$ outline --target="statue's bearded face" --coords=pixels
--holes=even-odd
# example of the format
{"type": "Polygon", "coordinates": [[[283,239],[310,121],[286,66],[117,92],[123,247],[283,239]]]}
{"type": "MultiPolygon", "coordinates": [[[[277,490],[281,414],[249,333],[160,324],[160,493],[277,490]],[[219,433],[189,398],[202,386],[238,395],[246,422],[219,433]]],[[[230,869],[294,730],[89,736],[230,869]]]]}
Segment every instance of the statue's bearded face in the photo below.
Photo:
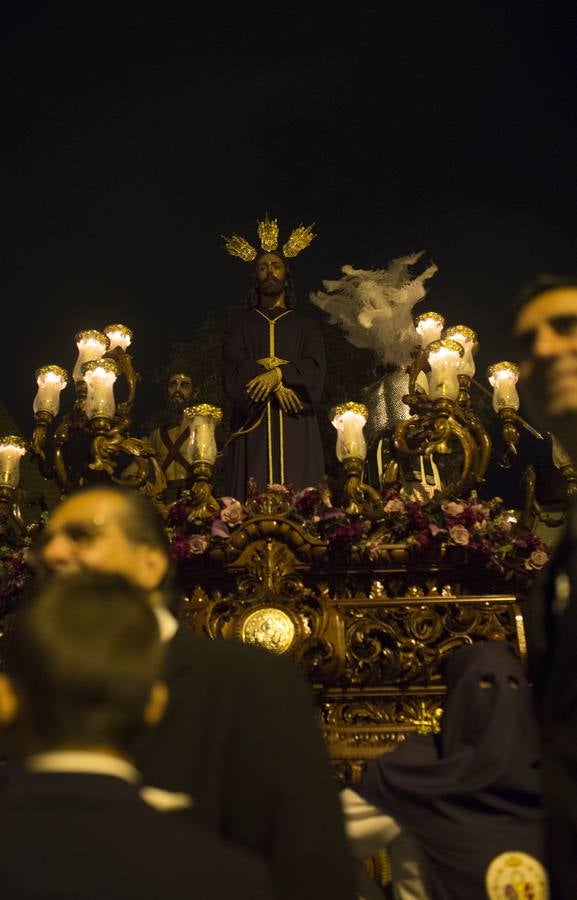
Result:
{"type": "Polygon", "coordinates": [[[168,406],[171,412],[181,413],[186,406],[189,405],[193,397],[193,386],[190,377],[184,374],[175,374],[170,377],[167,386],[167,390],[168,406]]]}
{"type": "Polygon", "coordinates": [[[279,296],[284,292],[286,285],[286,268],[282,259],[274,253],[266,253],[258,258],[256,265],[256,276],[259,293],[269,297],[275,297],[279,296]]]}

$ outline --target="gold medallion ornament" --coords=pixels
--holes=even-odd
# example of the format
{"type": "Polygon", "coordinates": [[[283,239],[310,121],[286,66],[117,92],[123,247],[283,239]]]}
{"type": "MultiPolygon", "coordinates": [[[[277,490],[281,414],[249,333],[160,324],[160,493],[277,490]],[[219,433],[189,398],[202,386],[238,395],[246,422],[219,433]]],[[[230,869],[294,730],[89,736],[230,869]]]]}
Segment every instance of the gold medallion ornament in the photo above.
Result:
{"type": "Polygon", "coordinates": [[[266,607],[252,611],[244,620],[241,630],[241,640],[246,643],[259,645],[265,649],[278,654],[287,653],[294,641],[296,632],[295,625],[291,617],[281,609],[274,607],[266,607]]]}
{"type": "Polygon", "coordinates": [[[545,900],[549,897],[548,880],[544,867],[539,860],[521,851],[507,851],[494,858],[486,869],[485,882],[488,900],[525,900],[529,898],[533,900],[545,900]]]}
{"type": "MultiPolygon", "coordinates": [[[[292,231],[282,248],[282,255],[286,258],[293,258],[309,245],[316,236],[313,232],[314,223],[308,227],[301,224],[292,231]]],[[[278,219],[270,220],[267,213],[264,219],[257,222],[257,231],[262,252],[276,252],[278,248],[279,234],[278,219]]],[[[225,248],[229,254],[236,256],[246,262],[253,261],[258,255],[258,251],[242,236],[234,234],[230,237],[222,236],[225,243],[225,248]]]]}

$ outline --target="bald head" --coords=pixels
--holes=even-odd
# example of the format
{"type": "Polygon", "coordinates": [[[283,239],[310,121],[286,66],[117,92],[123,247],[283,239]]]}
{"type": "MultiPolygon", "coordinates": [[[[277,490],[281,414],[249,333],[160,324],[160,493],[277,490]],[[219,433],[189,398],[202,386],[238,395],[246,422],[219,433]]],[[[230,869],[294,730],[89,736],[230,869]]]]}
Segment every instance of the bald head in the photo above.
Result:
{"type": "Polygon", "coordinates": [[[111,485],[84,489],[64,499],[51,513],[38,548],[38,556],[44,568],[53,573],[67,575],[89,570],[112,573],[122,575],[149,591],[155,591],[160,587],[170,568],[169,548],[162,520],[150,500],[132,491],[117,489],[111,485]]]}

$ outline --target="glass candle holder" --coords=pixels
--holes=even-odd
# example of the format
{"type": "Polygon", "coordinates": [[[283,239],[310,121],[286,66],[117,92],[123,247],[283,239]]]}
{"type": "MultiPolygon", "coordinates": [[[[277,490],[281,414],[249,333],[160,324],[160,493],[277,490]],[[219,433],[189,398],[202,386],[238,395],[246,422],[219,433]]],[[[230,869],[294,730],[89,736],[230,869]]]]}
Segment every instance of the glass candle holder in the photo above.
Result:
{"type": "Polygon", "coordinates": [[[443,333],[443,338],[455,340],[463,347],[463,355],[459,362],[458,373],[472,378],[475,373],[475,363],[473,357],[478,348],[478,341],[476,332],[467,326],[461,325],[457,325],[446,329],[443,333]]]}
{"type": "Polygon", "coordinates": [[[189,423],[190,435],[186,450],[186,457],[190,463],[203,462],[214,465],[217,455],[217,446],[215,436],[216,425],[222,420],[222,411],[219,407],[208,404],[198,404],[193,406],[187,407],[183,410],[184,421],[189,423]]]}
{"type": "Polygon", "coordinates": [[[355,402],[346,402],[335,407],[331,413],[331,421],[337,432],[336,454],[339,461],[350,458],[365,459],[367,450],[363,429],[367,421],[368,411],[364,404],[355,402]]]}
{"type": "Polygon", "coordinates": [[[67,386],[68,380],[68,373],[62,368],[56,365],[47,365],[36,370],[36,377],[38,388],[36,395],[33,402],[33,409],[34,413],[44,412],[49,414],[53,417],[58,414],[60,406],[60,395],[62,390],[67,386]]]}
{"type": "Polygon", "coordinates": [[[78,381],[83,378],[82,371],[82,366],[87,362],[99,359],[108,350],[110,342],[108,337],[104,333],[94,330],[86,330],[77,333],[75,339],[78,350],[78,357],[73,370],[73,380],[78,381]]]}
{"type": "Polygon", "coordinates": [[[20,478],[20,461],[27,449],[27,443],[20,436],[11,435],[0,437],[0,487],[17,488],[20,478]]]}
{"type": "Polygon", "coordinates": [[[487,371],[488,379],[493,388],[493,408],[497,413],[506,408],[515,410],[519,409],[520,402],[516,386],[519,374],[519,367],[514,363],[507,361],[503,361],[494,364],[489,367],[487,371]]]}
{"type": "Polygon", "coordinates": [[[84,409],[88,419],[101,418],[112,418],[116,410],[113,389],[118,373],[117,363],[110,359],[98,359],[89,361],[83,364],[81,371],[82,376],[86,382],[87,388],[87,394],[84,409]]]}
{"type": "Polygon", "coordinates": [[[429,395],[431,399],[438,399],[445,398],[453,400],[457,398],[459,391],[458,371],[459,363],[464,353],[461,343],[448,338],[434,341],[428,347],[428,360],[431,370],[429,381],[429,395]]]}
{"type": "Polygon", "coordinates": [[[103,331],[109,340],[109,345],[108,350],[111,351],[118,347],[125,351],[132,341],[133,334],[130,328],[121,324],[113,324],[105,327],[103,331]]]}
{"type": "Polygon", "coordinates": [[[421,348],[425,348],[432,342],[440,339],[442,331],[445,321],[443,316],[436,312],[426,312],[415,317],[414,322],[416,331],[419,336],[421,344],[421,348]]]}

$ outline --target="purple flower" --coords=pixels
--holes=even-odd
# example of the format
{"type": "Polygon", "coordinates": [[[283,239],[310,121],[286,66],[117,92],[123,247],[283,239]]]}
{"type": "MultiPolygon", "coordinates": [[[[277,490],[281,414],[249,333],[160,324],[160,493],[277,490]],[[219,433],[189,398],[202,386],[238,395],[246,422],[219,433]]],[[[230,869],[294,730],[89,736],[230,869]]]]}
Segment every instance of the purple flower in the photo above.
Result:
{"type": "Polygon", "coordinates": [[[219,518],[215,518],[211,525],[211,529],[210,533],[212,537],[226,538],[230,537],[230,531],[228,525],[223,520],[219,518]]]}
{"type": "Polygon", "coordinates": [[[168,526],[177,527],[183,524],[186,521],[187,515],[186,505],[178,501],[171,505],[168,513],[167,522],[168,526]]]}
{"type": "Polygon", "coordinates": [[[415,532],[409,537],[408,542],[411,546],[414,552],[418,554],[423,552],[431,546],[431,538],[428,532],[423,531],[421,532],[415,532]]]}
{"type": "Polygon", "coordinates": [[[258,488],[256,480],[253,476],[249,476],[247,480],[246,489],[246,493],[247,499],[255,499],[258,495],[258,488]]]}
{"type": "Polygon", "coordinates": [[[298,512],[302,515],[311,515],[315,509],[322,501],[320,493],[318,489],[313,487],[309,487],[301,491],[295,496],[294,505],[298,512]]]}
{"type": "Polygon", "coordinates": [[[332,507],[327,507],[321,510],[320,517],[321,521],[325,521],[333,519],[337,519],[346,518],[346,514],[344,510],[338,507],[334,507],[330,506],[332,507]]]}
{"type": "Polygon", "coordinates": [[[189,550],[190,550],[188,537],[184,535],[173,538],[170,547],[171,557],[176,560],[181,560],[189,557],[189,550]]]}
{"type": "Polygon", "coordinates": [[[362,523],[355,523],[353,524],[346,524],[336,525],[327,535],[327,540],[330,546],[335,549],[340,548],[359,540],[362,533],[362,523]]]}

